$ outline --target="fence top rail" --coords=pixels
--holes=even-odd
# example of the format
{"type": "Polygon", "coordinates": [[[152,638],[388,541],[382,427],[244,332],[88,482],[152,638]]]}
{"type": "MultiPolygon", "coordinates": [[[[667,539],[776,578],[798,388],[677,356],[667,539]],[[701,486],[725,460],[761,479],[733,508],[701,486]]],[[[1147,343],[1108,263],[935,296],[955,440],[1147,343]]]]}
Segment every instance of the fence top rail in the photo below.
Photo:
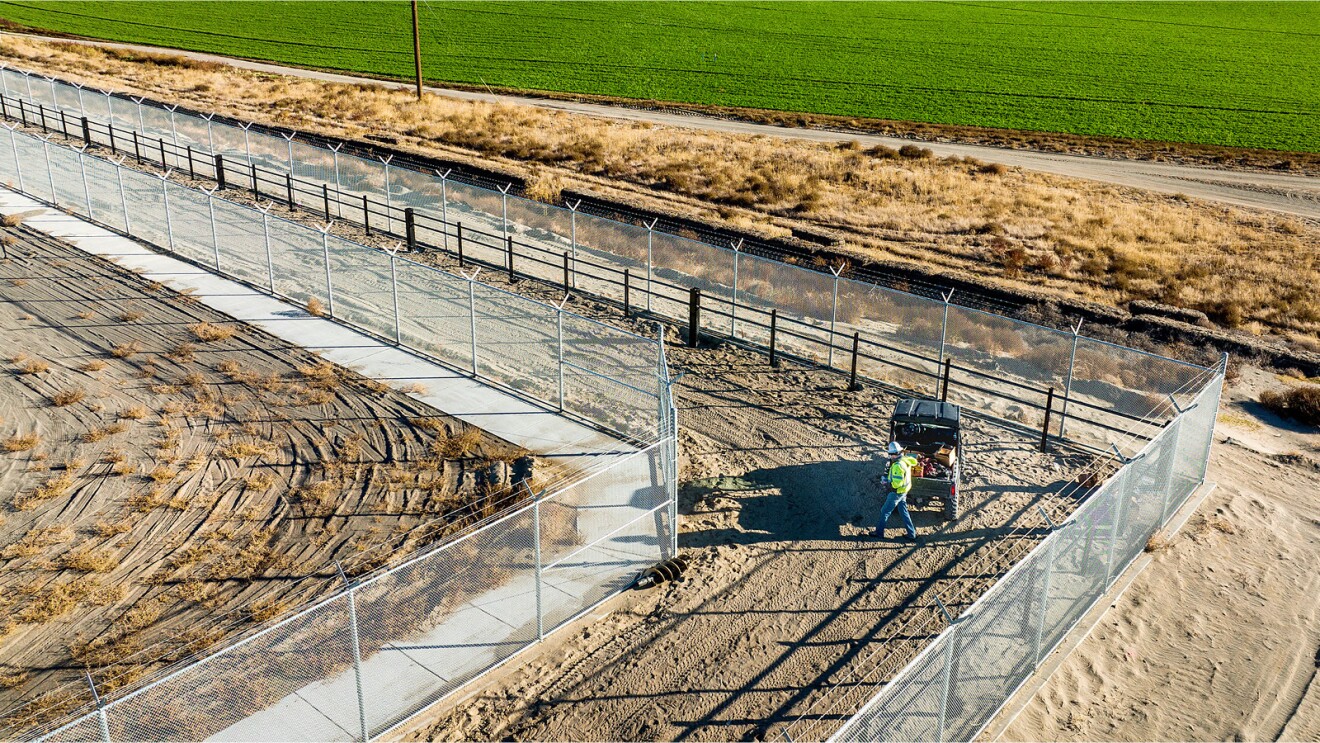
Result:
{"type": "MultiPolygon", "coordinates": [[[[918,298],[937,306],[941,306],[946,303],[961,309],[979,313],[986,316],[1014,322],[1026,327],[1038,328],[1069,337],[1075,335],[1116,348],[1135,352],[1153,358],[1188,367],[1202,369],[1208,367],[1146,351],[1108,342],[1030,322],[963,305],[949,299],[943,301],[922,295],[899,290],[873,283],[837,275],[833,278],[854,283],[871,291],[879,290],[892,295],[918,298]]],[[[770,262],[778,265],[828,276],[827,272],[817,270],[811,267],[785,263],[774,259],[755,255],[743,250],[736,249],[701,240],[697,240],[668,232],[663,232],[664,237],[681,240],[731,254],[746,254],[747,258],[770,262]]],[[[601,221],[631,230],[652,229],[635,225],[608,217],[583,212],[584,217],[601,221]]],[[[109,94],[126,99],[140,106],[143,105],[169,112],[174,110],[162,103],[146,99],[138,99],[118,94],[109,94]]],[[[466,185],[486,191],[493,197],[497,196],[506,198],[510,196],[505,192],[474,183],[466,185]]],[[[565,211],[578,212],[567,208],[540,202],[513,195],[513,198],[534,203],[538,206],[565,211]]],[[[305,133],[291,129],[281,131],[280,127],[263,127],[287,137],[292,136],[305,136],[305,133]]],[[[429,176],[434,169],[428,169],[409,163],[405,158],[396,162],[402,162],[408,168],[429,176]]],[[[313,136],[307,139],[313,146],[328,150],[331,149],[315,142],[313,136]]],[[[25,75],[35,74],[16,67],[10,67],[15,71],[25,75]]],[[[206,118],[206,114],[178,109],[192,115],[206,118]]],[[[453,174],[444,177],[453,180],[453,174]]],[[[256,126],[248,122],[249,127],[256,126]]],[[[434,215],[425,215],[434,219],[434,215]]],[[[84,88],[88,90],[96,90],[93,88],[84,88]]],[[[226,126],[232,125],[219,122],[226,126]]]]}

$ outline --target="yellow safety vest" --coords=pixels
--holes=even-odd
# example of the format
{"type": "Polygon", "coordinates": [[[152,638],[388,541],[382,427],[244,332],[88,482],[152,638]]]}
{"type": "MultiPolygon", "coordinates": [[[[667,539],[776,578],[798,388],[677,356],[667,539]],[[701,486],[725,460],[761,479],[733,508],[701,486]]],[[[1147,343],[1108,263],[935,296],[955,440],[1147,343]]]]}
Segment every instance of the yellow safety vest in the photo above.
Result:
{"type": "Polygon", "coordinates": [[[912,487],[912,468],[918,464],[918,459],[907,454],[901,456],[891,464],[889,472],[889,480],[892,487],[899,495],[906,495],[912,487]]]}

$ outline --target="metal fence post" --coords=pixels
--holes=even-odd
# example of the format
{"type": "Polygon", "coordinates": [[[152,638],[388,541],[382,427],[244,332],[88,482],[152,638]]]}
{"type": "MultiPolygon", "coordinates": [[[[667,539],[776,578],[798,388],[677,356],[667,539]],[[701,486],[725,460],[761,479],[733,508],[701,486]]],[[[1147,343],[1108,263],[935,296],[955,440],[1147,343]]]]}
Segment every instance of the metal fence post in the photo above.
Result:
{"type": "Polygon", "coordinates": [[[102,739],[106,743],[111,743],[111,738],[108,720],[103,701],[98,692],[89,671],[85,671],[85,677],[92,694],[97,713],[98,722],[102,739]]]}
{"type": "Polygon", "coordinates": [[[533,493],[533,538],[535,569],[535,592],[538,642],[544,639],[544,617],[542,593],[542,551],[541,546],[540,495],[533,493]]]}
{"type": "Polygon", "coordinates": [[[701,290],[695,287],[690,289],[689,304],[689,329],[688,338],[690,347],[697,347],[699,342],[700,330],[701,290]]]}
{"type": "Polygon", "coordinates": [[[443,249],[448,252],[449,247],[448,238],[447,189],[447,179],[452,171],[452,168],[442,173],[436,168],[435,173],[440,176],[441,182],[441,213],[443,249]]]}
{"type": "Polygon", "coordinates": [[[734,256],[733,263],[733,275],[732,298],[730,309],[731,322],[730,337],[737,338],[736,330],[739,284],[739,274],[741,247],[744,241],[740,237],[735,245],[733,245],[734,256]]]}
{"type": "Polygon", "coordinates": [[[581,203],[580,199],[573,204],[568,206],[570,213],[571,235],[571,252],[573,264],[573,288],[576,288],[576,276],[577,272],[576,265],[577,250],[576,223],[577,210],[581,203]]]}
{"type": "Polygon", "coordinates": [[[268,215],[270,206],[262,211],[263,234],[266,258],[268,269],[268,283],[269,289],[272,295],[276,293],[274,280],[272,252],[269,225],[269,219],[268,215]]]}
{"type": "Polygon", "coordinates": [[[1059,424],[1059,439],[1064,439],[1068,407],[1074,375],[1076,355],[1078,346],[1080,330],[1083,321],[1079,319],[1076,325],[1072,328],[1073,336],[1068,370],[1059,424]]]}
{"type": "Polygon", "coordinates": [[[475,277],[481,272],[478,266],[471,277],[467,277],[468,281],[470,320],[471,353],[472,365],[472,373],[475,378],[479,375],[478,349],[477,332],[477,312],[475,302],[475,277]]]}
{"type": "Polygon", "coordinates": [[[17,125],[11,127],[6,125],[10,138],[16,167],[16,171],[20,192],[27,193],[23,177],[21,162],[17,145],[17,137],[15,132],[17,125]]]}
{"type": "Polygon", "coordinates": [[[558,406],[560,411],[564,411],[565,395],[565,373],[564,350],[564,319],[563,304],[568,299],[567,294],[557,309],[557,338],[558,360],[558,406]]]}
{"type": "Polygon", "coordinates": [[[364,743],[370,739],[367,718],[363,686],[361,648],[356,605],[355,591],[356,587],[348,578],[337,560],[335,566],[341,578],[347,586],[346,590],[349,618],[350,640],[353,657],[356,692],[358,705],[359,727],[360,740],[364,743]]]}
{"type": "Polygon", "coordinates": [[[342,187],[340,179],[339,150],[343,147],[342,143],[338,143],[330,148],[332,153],[335,176],[336,196],[336,217],[342,218],[342,187]]]}
{"type": "Polygon", "coordinates": [[[957,642],[959,638],[959,622],[952,617],[939,597],[935,595],[934,597],[939,609],[949,623],[948,646],[946,650],[944,666],[942,675],[937,734],[934,740],[941,743],[945,740],[945,730],[947,717],[948,703],[952,682],[953,661],[957,651],[957,642]]]}
{"type": "Polygon", "coordinates": [[[115,126],[115,115],[113,109],[113,104],[114,96],[109,91],[102,91],[102,94],[106,97],[108,116],[109,117],[108,128],[111,132],[112,141],[113,143],[113,130],[115,126]]]}
{"type": "Polygon", "coordinates": [[[88,217],[94,219],[92,204],[86,170],[84,153],[86,145],[78,153],[78,157],[84,190],[85,203],[88,217]]]}
{"type": "Polygon", "coordinates": [[[838,303],[838,298],[839,278],[842,271],[842,267],[837,269],[831,265],[830,269],[834,277],[832,307],[829,335],[829,345],[827,366],[833,369],[833,362],[838,303]]]}
{"type": "Polygon", "coordinates": [[[207,121],[208,150],[210,154],[214,156],[218,154],[215,149],[213,131],[213,123],[214,113],[208,113],[203,115],[202,118],[207,121]]]}
{"type": "Polygon", "coordinates": [[[390,176],[390,164],[393,158],[392,154],[384,158],[379,158],[384,165],[385,210],[387,221],[387,232],[393,232],[392,199],[390,176]]]}
{"type": "Polygon", "coordinates": [[[116,179],[119,191],[122,211],[124,216],[124,230],[125,234],[132,234],[131,221],[126,201],[126,192],[123,183],[122,174],[123,170],[122,163],[115,163],[115,169],[116,179]]]}
{"type": "Polygon", "coordinates": [[[322,230],[322,235],[323,251],[325,263],[325,271],[328,300],[328,310],[331,318],[335,318],[333,290],[331,276],[330,259],[328,243],[328,233],[331,225],[327,224],[322,230]]]}
{"type": "Polygon", "coordinates": [[[1161,514],[1160,525],[1165,524],[1169,517],[1169,505],[1175,482],[1173,475],[1173,470],[1176,465],[1177,453],[1183,421],[1183,411],[1170,394],[1169,398],[1177,414],[1172,423],[1173,430],[1168,435],[1170,436],[1168,448],[1163,456],[1170,457],[1173,461],[1170,466],[1168,476],[1165,477],[1165,489],[1161,514]]]}
{"type": "MultiPolygon", "coordinates": [[[[940,360],[945,359],[945,354],[950,303],[954,291],[951,288],[946,294],[942,294],[944,304],[941,335],[939,351],[937,358],[937,367],[940,360]]],[[[935,384],[938,392],[940,383],[940,379],[937,373],[935,380],[935,384]]]]}
{"type": "MultiPolygon", "coordinates": [[[[1123,481],[1114,484],[1122,486],[1112,488],[1114,497],[1118,500],[1114,512],[1114,517],[1108,554],[1105,587],[1106,591],[1112,584],[1115,557],[1119,535],[1123,525],[1124,514],[1127,498],[1129,481],[1132,476],[1132,470],[1127,469],[1119,476],[1123,481]]],[[[1125,461],[1124,468],[1128,465],[1125,461]]]]}
{"type": "Polygon", "coordinates": [[[292,140],[296,137],[297,132],[290,134],[280,133],[286,140],[288,171],[289,175],[292,176],[294,169],[294,163],[292,151],[292,140]]]}
{"type": "Polygon", "coordinates": [[[54,183],[53,176],[53,170],[49,155],[49,140],[51,135],[47,135],[43,140],[43,152],[46,164],[49,185],[51,193],[51,202],[54,203],[58,202],[57,194],[54,183]]]}
{"type": "Polygon", "coordinates": [[[144,120],[143,109],[143,98],[134,98],[130,96],[130,98],[136,105],[139,121],[138,131],[145,137],[147,133],[144,120]]]}
{"type": "Polygon", "coordinates": [[[250,145],[250,129],[252,125],[251,123],[240,123],[239,125],[244,134],[244,150],[245,158],[249,166],[253,166],[250,145]]]}
{"type": "Polygon", "coordinates": [[[394,314],[394,318],[395,338],[396,344],[401,344],[401,323],[397,281],[397,260],[396,256],[398,248],[396,247],[395,251],[390,252],[391,283],[394,314]]]}
{"type": "Polygon", "coordinates": [[[206,192],[208,199],[208,209],[211,227],[211,231],[213,240],[214,258],[217,273],[222,273],[221,269],[220,252],[214,206],[214,199],[213,194],[215,189],[206,192]]]}
{"type": "Polygon", "coordinates": [[[509,236],[507,213],[507,195],[513,184],[509,183],[499,189],[502,197],[502,216],[501,221],[503,237],[507,240],[509,236]]]}
{"type": "Polygon", "coordinates": [[[177,105],[172,106],[167,106],[165,110],[169,111],[170,117],[172,139],[172,143],[177,147],[178,143],[177,127],[176,127],[174,114],[177,109],[177,105]]]}
{"type": "Polygon", "coordinates": [[[83,97],[83,92],[84,86],[78,83],[74,82],[72,84],[77,91],[78,98],[79,114],[82,118],[86,119],[85,107],[83,97]]]}
{"type": "Polygon", "coordinates": [[[654,227],[658,222],[658,218],[653,218],[650,224],[645,225],[647,229],[647,261],[646,292],[647,296],[646,303],[646,308],[649,313],[652,309],[652,297],[653,291],[652,287],[653,273],[653,241],[654,227]]]}
{"type": "Polygon", "coordinates": [[[163,175],[159,176],[161,180],[165,217],[167,232],[168,247],[171,252],[175,252],[172,231],[172,222],[170,214],[168,195],[168,171],[163,175]]]}
{"type": "Polygon", "coordinates": [[[1046,538],[1051,540],[1046,552],[1046,564],[1043,585],[1041,614],[1035,640],[1035,647],[1033,668],[1038,667],[1042,660],[1041,654],[1043,650],[1043,637],[1049,606],[1049,600],[1054,562],[1058,538],[1052,538],[1056,532],[1052,527],[1051,535],[1046,538]]]}

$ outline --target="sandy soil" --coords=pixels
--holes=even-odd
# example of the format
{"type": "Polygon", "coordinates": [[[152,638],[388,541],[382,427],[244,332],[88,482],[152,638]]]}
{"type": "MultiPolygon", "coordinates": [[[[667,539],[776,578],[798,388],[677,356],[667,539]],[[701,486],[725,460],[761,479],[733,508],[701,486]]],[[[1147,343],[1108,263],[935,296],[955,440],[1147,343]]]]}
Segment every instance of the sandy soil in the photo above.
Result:
{"type": "Polygon", "coordinates": [[[1266,373],[1249,369],[1228,389],[1220,414],[1209,477],[1219,485],[1182,532],[1156,553],[1153,561],[1106,615],[1092,634],[1069,656],[1001,737],[1007,740],[1320,740],[1320,525],[1320,433],[1277,418],[1254,401],[1261,390],[1285,383],[1266,373]]]}
{"type": "MultiPolygon", "coordinates": [[[[726,346],[693,350],[676,343],[669,355],[675,370],[685,372],[679,391],[683,452],[680,544],[694,562],[686,579],[648,592],[625,592],[607,602],[590,622],[568,629],[523,660],[494,675],[469,698],[418,718],[411,739],[671,740],[736,740],[771,735],[818,703],[822,689],[878,663],[892,647],[909,653],[917,644],[889,645],[914,617],[929,618],[933,586],[944,596],[980,592],[1037,538],[1029,534],[1004,539],[1005,525],[1048,497],[1071,462],[1066,456],[1039,454],[1026,437],[977,421],[968,421],[967,516],[953,525],[941,524],[934,510],[915,515],[927,545],[917,548],[869,537],[879,511],[878,461],[894,396],[874,388],[851,394],[840,375],[790,366],[772,371],[762,355],[726,346]],[[1009,477],[1010,465],[1026,472],[1023,480],[1009,477]]],[[[1073,506],[1059,502],[1056,514],[1073,506]]]]}
{"type": "MultiPolygon", "coordinates": [[[[81,668],[90,666],[104,692],[339,585],[334,560],[356,575],[397,557],[509,499],[475,477],[491,460],[515,458],[522,450],[441,414],[410,397],[221,315],[197,302],[25,228],[5,229],[7,259],[0,260],[0,337],[5,347],[0,372],[0,631],[0,709],[69,683],[71,691],[44,698],[42,709],[85,699],[81,668]],[[199,322],[221,337],[204,341],[199,322]]],[[[22,718],[10,717],[0,736],[22,728],[22,718]]]]}

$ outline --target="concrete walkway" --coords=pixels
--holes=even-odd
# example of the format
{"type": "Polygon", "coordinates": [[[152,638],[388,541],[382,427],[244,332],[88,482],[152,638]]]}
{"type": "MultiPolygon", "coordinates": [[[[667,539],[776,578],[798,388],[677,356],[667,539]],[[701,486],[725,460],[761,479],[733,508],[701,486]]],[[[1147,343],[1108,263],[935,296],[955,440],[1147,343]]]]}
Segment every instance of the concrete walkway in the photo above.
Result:
{"type": "Polygon", "coordinates": [[[426,393],[409,393],[433,407],[538,454],[570,458],[627,454],[636,448],[591,427],[576,422],[445,367],[327,319],[310,315],[303,309],[170,256],[157,253],[139,243],[5,189],[0,189],[0,214],[30,213],[23,224],[65,240],[88,253],[110,259],[127,269],[180,291],[188,290],[204,304],[291,343],[310,349],[324,358],[400,389],[419,383],[427,389],[426,393]]]}

